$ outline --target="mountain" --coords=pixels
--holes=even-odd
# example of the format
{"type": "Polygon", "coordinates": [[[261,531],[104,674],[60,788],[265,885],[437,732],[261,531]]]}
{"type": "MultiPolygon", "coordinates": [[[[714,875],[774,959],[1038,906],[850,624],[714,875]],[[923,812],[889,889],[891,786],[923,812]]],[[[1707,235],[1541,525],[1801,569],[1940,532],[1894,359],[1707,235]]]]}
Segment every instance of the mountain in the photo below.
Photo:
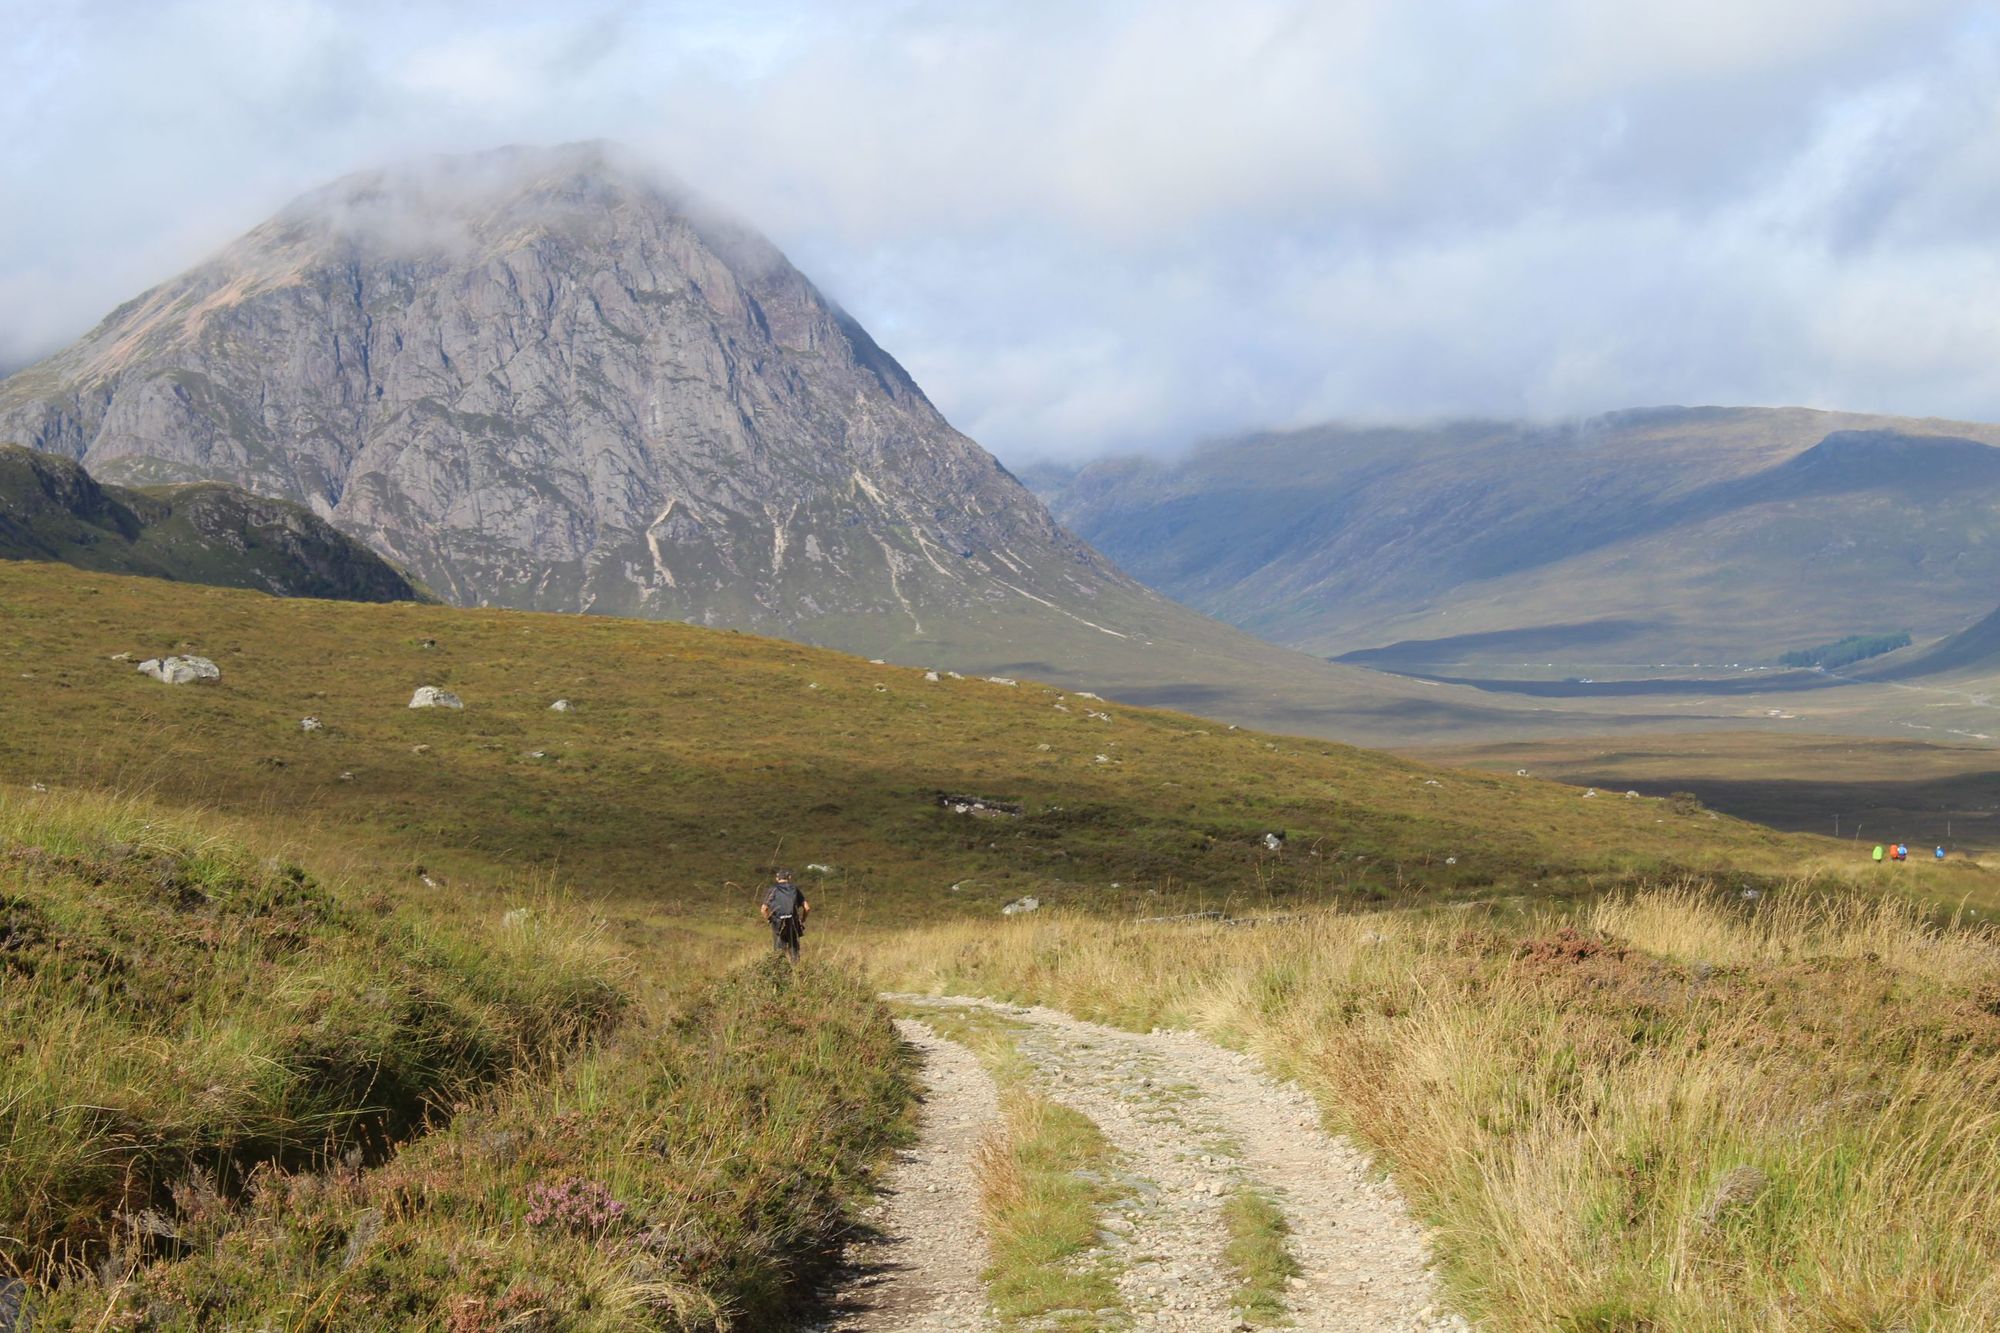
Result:
{"type": "Polygon", "coordinates": [[[354,176],[303,197],[202,264],[123,305],[74,345],[0,383],[0,436],[84,462],[101,478],[133,484],[215,479],[307,505],[460,604],[670,618],[770,633],[867,655],[974,670],[1053,677],[1141,700],[1202,707],[1243,720],[1343,732],[1377,717],[1464,720],[1436,698],[1386,690],[1382,679],[1273,648],[1169,603],[1073,537],[992,457],[950,426],[899,365],[760,235],[599,144],[503,151],[354,176]]]}
{"type": "Polygon", "coordinates": [[[17,446],[0,445],[0,559],[62,562],[87,570],[259,590],[282,596],[381,602],[421,599],[421,594],[404,576],[368,548],[298,505],[259,497],[223,483],[202,483],[135,490],[98,484],[80,464],[17,446]]]}
{"type": "Polygon", "coordinates": [[[1909,630],[1920,639],[1950,633],[1990,606],[2000,561],[2000,427],[1792,409],[1673,408],[1623,412],[1557,426],[1472,421],[1422,429],[1325,427],[1211,443],[1178,460],[1112,459],[1075,470],[1043,468],[1028,475],[1060,520],[1145,582],[1190,605],[1281,643],[1388,667],[1464,666],[1514,674],[1582,664],[1653,668],[1663,663],[1755,663],[1852,634],[1909,630]]]}

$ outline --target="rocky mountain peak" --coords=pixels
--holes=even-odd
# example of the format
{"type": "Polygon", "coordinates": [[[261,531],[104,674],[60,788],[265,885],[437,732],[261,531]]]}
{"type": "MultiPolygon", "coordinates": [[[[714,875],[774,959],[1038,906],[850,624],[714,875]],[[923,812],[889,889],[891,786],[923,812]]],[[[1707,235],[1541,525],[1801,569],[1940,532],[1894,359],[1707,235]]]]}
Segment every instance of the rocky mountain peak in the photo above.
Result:
{"type": "Polygon", "coordinates": [[[940,638],[1000,607],[1053,609],[1085,625],[1101,588],[1129,583],[1061,529],[988,454],[950,428],[898,364],[763,237],[607,144],[511,149],[352,175],[303,196],[202,264],[122,306],[76,345],[0,384],[0,434],[83,461],[99,476],[131,483],[218,479],[307,504],[459,602],[662,616],[749,627],[874,651],[940,638]]]}

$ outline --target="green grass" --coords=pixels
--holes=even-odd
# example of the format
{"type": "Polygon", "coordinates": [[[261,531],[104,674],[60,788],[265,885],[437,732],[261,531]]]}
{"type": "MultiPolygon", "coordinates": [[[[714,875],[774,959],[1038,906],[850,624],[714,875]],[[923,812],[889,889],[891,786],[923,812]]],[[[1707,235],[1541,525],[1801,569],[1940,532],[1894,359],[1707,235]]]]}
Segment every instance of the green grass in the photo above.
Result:
{"type": "Polygon", "coordinates": [[[360,1333],[387,1328],[474,1333],[529,1328],[578,1331],[774,1328],[793,1315],[833,1264],[850,1209],[869,1184],[873,1163],[906,1133],[911,1084],[907,1060],[882,1010],[849,977],[807,964],[795,969],[767,959],[700,986],[660,1022],[639,1024],[561,1072],[523,1079],[463,1110],[448,1129],[419,1140],[379,1169],[263,1174],[238,1202],[183,1190],[172,1256],[143,1265],[108,1286],[75,1282],[54,1295],[36,1327],[174,1330],[252,1327],[360,1333]]]}
{"type": "Polygon", "coordinates": [[[0,795],[0,1173],[0,1264],[41,1284],[94,1264],[128,1237],[134,1220],[151,1210],[172,1211],[172,1192],[193,1180],[228,1194],[266,1165],[307,1167],[351,1154],[372,1155],[418,1131],[468,1094],[612,1025],[630,1002],[618,968],[595,947],[588,923],[548,910],[467,934],[331,892],[299,865],[261,860],[194,824],[120,802],[0,795]]]}
{"type": "Polygon", "coordinates": [[[0,618],[23,670],[0,674],[0,779],[70,788],[137,790],[282,826],[310,845],[334,842],[386,884],[504,882],[531,871],[683,923],[750,913],[754,880],[773,859],[834,867],[812,884],[820,929],[992,911],[1017,895],[1140,915],[1198,904],[1387,903],[1589,891],[1686,865],[1780,871],[1821,844],[1726,821],[1688,822],[1654,803],[1583,799],[1569,788],[1493,775],[1444,772],[1336,744],[1233,730],[1194,718],[1100,703],[1042,688],[942,679],[770,640],[670,624],[423,606],[301,602],[0,561],[0,618]],[[201,651],[224,669],[215,685],[164,688],[112,656],[201,651]],[[1020,819],[969,818],[937,805],[939,792],[1005,799],[1025,807],[1020,819]],[[444,685],[466,698],[464,713],[410,712],[409,695],[420,684],[444,685]],[[1287,833],[1284,853],[1266,851],[1265,833],[1287,833]]]}
{"type": "MultiPolygon", "coordinates": [[[[1901,1298],[1949,1315],[2000,1250],[1963,1201],[1990,1195],[1990,1128],[1970,1109],[1992,1086],[1991,1003],[1952,933],[1795,930],[1797,948],[1731,924],[1779,875],[1844,856],[1843,845],[1507,775],[1467,773],[1058,693],[962,681],[689,626],[438,607],[299,602],[0,561],[0,618],[19,665],[0,679],[0,825],[9,968],[55,938],[61,957],[4,992],[9,1264],[68,1276],[42,1326],[507,1329],[769,1327],[829,1265],[846,1210],[903,1124],[911,1077],[883,1012],[824,957],[860,957],[903,976],[1040,999],[1137,1027],[1198,1019],[1307,1078],[1340,1118],[1398,1163],[1478,1313],[1523,1330],[1615,1306],[1675,1328],[1751,1327],[1768,1309],[1870,1319],[1901,1298]],[[1703,927],[1623,924],[1647,959],[1544,967],[1514,955],[1551,899],[1577,910],[1686,866],[1712,876],[1720,905],[1703,927]],[[752,896],[772,860],[805,868],[816,909],[802,969],[728,967],[767,942],[752,896]],[[1782,1190],[1717,1230],[1680,1227],[1723,1170],[1747,1161],[1799,1186],[1811,1207],[1781,1213],[1782,1190]],[[1337,908],[1309,934],[1139,926],[1128,919],[1196,906],[1337,908]],[[221,683],[169,689],[113,658],[184,650],[216,659],[221,683]],[[570,945],[545,902],[561,887],[589,901],[603,934],[570,945]],[[1891,1272],[1876,1261],[1899,1214],[1943,1239],[1891,1272]],[[1018,803],[1021,816],[985,818],[939,806],[940,792],[1018,803]],[[997,905],[1028,892],[1060,910],[995,930],[997,905]],[[418,684],[464,695],[462,714],[407,710],[418,684]],[[527,1221],[536,1201],[570,1210],[561,1224],[527,1221]],[[1895,1163],[1936,1197],[1896,1194],[1895,1163]],[[1356,917],[1376,906],[1454,909],[1356,917]]],[[[1112,1308],[1117,1299],[1095,1250],[1107,1148],[1087,1123],[1017,1087],[991,1165],[996,1301],[1009,1311],[1112,1308]]]]}
{"type": "Polygon", "coordinates": [[[1244,1321],[1260,1325],[1283,1323],[1289,1310],[1285,1298],[1288,1281],[1302,1272],[1288,1244],[1289,1229],[1281,1209],[1265,1192],[1243,1186],[1226,1201],[1223,1215],[1229,1238],[1224,1255],[1225,1264],[1239,1284],[1236,1301],[1244,1321]]]}
{"type": "Polygon", "coordinates": [[[1122,1298],[1097,1250],[1103,1209],[1117,1193],[1104,1179],[1114,1154],[1096,1125],[1083,1114],[1022,1088],[1012,1088],[1001,1096],[1006,1135],[983,1147],[980,1159],[982,1198],[989,1240],[990,1263],[984,1274],[993,1308],[1004,1320],[1025,1321],[1064,1311],[1088,1312],[1062,1317],[1061,1326],[1104,1328],[1118,1324],[1122,1298]]]}

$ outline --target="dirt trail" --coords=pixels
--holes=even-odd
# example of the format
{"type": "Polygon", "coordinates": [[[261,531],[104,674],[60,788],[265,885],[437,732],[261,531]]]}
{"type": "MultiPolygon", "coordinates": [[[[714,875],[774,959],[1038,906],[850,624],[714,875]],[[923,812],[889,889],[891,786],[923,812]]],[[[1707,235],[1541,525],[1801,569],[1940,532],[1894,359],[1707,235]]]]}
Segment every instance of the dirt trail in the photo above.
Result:
{"type": "MultiPolygon", "coordinates": [[[[1312,1102],[1296,1087],[1270,1079],[1248,1058],[1188,1033],[1135,1034],[1088,1023],[1046,1008],[1026,1008],[972,998],[899,995],[888,998],[921,1008],[985,1010],[1011,1021],[1017,1046],[1033,1065],[1036,1090],[1092,1118],[1121,1152],[1134,1194],[1107,1221],[1105,1240],[1120,1260],[1118,1282],[1135,1328],[1214,1331],[1234,1329],[1233,1282],[1223,1267],[1225,1199],[1240,1186],[1256,1185],[1277,1201],[1291,1228],[1290,1244],[1304,1271],[1287,1293],[1293,1328],[1331,1333],[1455,1331],[1468,1325],[1440,1305],[1426,1240],[1391,1185],[1374,1177],[1357,1149],[1322,1132],[1312,1102]]],[[[951,1165],[966,1177],[952,1196],[926,1195],[933,1207],[898,1208],[911,1187],[899,1170],[882,1227],[914,1256],[933,1244],[970,1256],[974,1292],[984,1248],[977,1243],[977,1193],[969,1155],[951,1165]]],[[[902,1295],[943,1280],[927,1261],[890,1273],[881,1284],[875,1321],[831,1326],[875,1331],[985,1328],[982,1298],[963,1303],[963,1267],[949,1281],[959,1296],[941,1323],[937,1308],[902,1295]]],[[[965,1052],[916,1025],[904,1025],[927,1058],[926,1139],[985,1117],[954,1110],[953,1099],[966,1094],[965,1052]]]]}
{"type": "Polygon", "coordinates": [[[880,1200],[865,1220],[868,1236],[847,1254],[849,1277],[832,1320],[814,1326],[817,1333],[974,1333],[991,1328],[981,1274],[987,1255],[980,1230],[976,1148],[1000,1123],[997,1089],[978,1061],[966,1048],[940,1038],[920,1023],[898,1019],[898,1031],[921,1055],[925,1088],[917,1144],[898,1156],[880,1200]]]}

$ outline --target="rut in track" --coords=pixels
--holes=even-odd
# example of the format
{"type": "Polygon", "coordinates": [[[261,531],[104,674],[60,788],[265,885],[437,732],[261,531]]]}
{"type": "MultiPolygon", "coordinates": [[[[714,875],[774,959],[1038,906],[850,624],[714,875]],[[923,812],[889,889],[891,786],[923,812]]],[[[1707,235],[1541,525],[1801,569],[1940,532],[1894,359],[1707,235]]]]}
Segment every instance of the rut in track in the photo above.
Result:
{"type": "MultiPolygon", "coordinates": [[[[885,997],[919,1010],[980,1010],[1007,1020],[1018,1050],[1032,1065],[1034,1090],[1091,1118],[1118,1149],[1131,1192],[1106,1221],[1105,1243],[1115,1249],[1118,1284],[1133,1328],[1220,1331],[1235,1329],[1234,1282],[1224,1266],[1224,1201],[1245,1184],[1264,1190],[1282,1209],[1302,1272],[1286,1292],[1292,1328],[1333,1333],[1428,1333],[1469,1327],[1441,1305],[1425,1237],[1391,1185],[1375,1176],[1361,1152],[1320,1130],[1314,1105],[1297,1087],[1272,1080],[1249,1058],[1187,1033],[1136,1034],[1088,1023],[1050,1009],[1020,1007],[974,998],[897,995],[885,997]]],[[[905,1020],[902,1028],[924,1056],[927,1090],[920,1143],[893,1171],[876,1223],[883,1236],[862,1248],[848,1314],[824,1329],[876,1333],[990,1329],[977,1272],[984,1260],[971,1146],[996,1122],[992,1084],[964,1050],[905,1020]]]]}
{"type": "Polygon", "coordinates": [[[986,1252],[979,1224],[979,1194],[975,1160],[979,1143],[999,1128],[1000,1116],[997,1088],[970,1050],[938,1037],[922,1024],[905,1019],[896,1022],[899,1031],[921,1056],[925,1089],[917,1144],[899,1155],[881,1198],[864,1222],[865,1238],[848,1250],[848,1274],[832,1320],[815,1325],[815,1333],[976,1333],[990,1329],[981,1274],[986,1252]]]}

